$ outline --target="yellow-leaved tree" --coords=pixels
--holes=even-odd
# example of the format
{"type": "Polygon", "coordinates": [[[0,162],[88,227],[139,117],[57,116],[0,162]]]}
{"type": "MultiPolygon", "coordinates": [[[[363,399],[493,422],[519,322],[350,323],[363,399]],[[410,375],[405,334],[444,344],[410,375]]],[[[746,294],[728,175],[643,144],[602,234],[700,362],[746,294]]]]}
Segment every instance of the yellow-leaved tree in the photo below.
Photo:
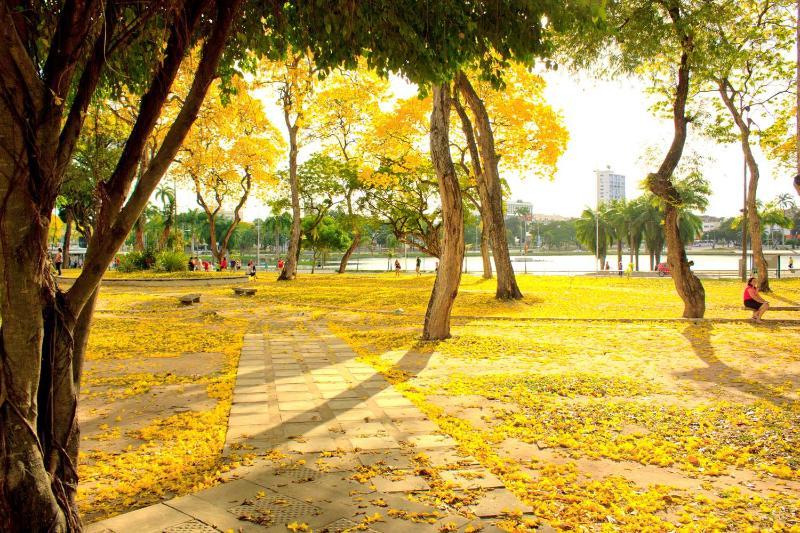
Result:
{"type": "Polygon", "coordinates": [[[501,173],[517,173],[523,176],[551,177],[556,173],[558,160],[566,148],[568,134],[561,117],[546,101],[543,94],[546,82],[539,76],[530,72],[521,64],[513,63],[503,73],[505,87],[497,88],[479,78],[474,72],[460,71],[455,79],[453,105],[461,123],[461,136],[454,131],[453,141],[460,151],[460,167],[474,181],[478,194],[476,205],[481,215],[482,239],[481,245],[484,267],[484,277],[491,277],[491,263],[488,257],[488,247],[492,249],[497,275],[496,298],[501,299],[518,299],[523,297],[515,279],[508,249],[503,212],[503,183],[501,173]]]}
{"type": "Polygon", "coordinates": [[[231,83],[234,90],[229,96],[226,105],[222,100],[220,81],[214,82],[199,112],[198,119],[187,136],[171,171],[180,179],[191,183],[195,191],[197,202],[205,212],[209,225],[211,251],[217,262],[226,256],[229,241],[241,218],[241,211],[251,194],[276,185],[275,168],[286,144],[278,130],[265,115],[261,101],[251,95],[252,85],[236,77],[231,83]],[[233,218],[225,233],[218,238],[216,230],[219,215],[226,206],[233,206],[233,218]]]}
{"type": "Polygon", "coordinates": [[[289,140],[289,170],[288,174],[291,198],[292,222],[286,261],[278,279],[285,281],[295,279],[300,251],[301,226],[300,187],[297,170],[298,142],[299,133],[311,122],[308,118],[310,100],[315,88],[317,71],[311,53],[294,50],[290,50],[283,59],[271,62],[265,62],[260,70],[260,83],[272,87],[282,110],[289,140]]]}
{"type": "MultiPolygon", "coordinates": [[[[388,100],[389,94],[389,86],[388,81],[367,68],[362,61],[357,70],[338,70],[333,72],[320,84],[311,101],[309,116],[313,116],[313,122],[308,124],[310,137],[320,142],[327,156],[343,160],[346,165],[354,169],[361,167],[364,163],[365,140],[369,130],[369,124],[381,114],[380,105],[388,100]]],[[[359,214],[356,204],[356,195],[363,186],[355,172],[350,175],[354,178],[342,180],[342,190],[346,215],[346,225],[353,237],[350,245],[341,258],[338,273],[345,273],[350,256],[360,244],[365,218],[359,214]]]]}
{"type": "Polygon", "coordinates": [[[397,240],[417,248],[439,259],[442,253],[442,233],[443,223],[438,183],[431,161],[429,144],[430,126],[429,117],[432,107],[431,97],[421,99],[415,96],[395,101],[392,107],[375,115],[372,120],[370,130],[363,143],[363,165],[358,176],[363,185],[365,202],[372,215],[386,223],[397,240]]]}

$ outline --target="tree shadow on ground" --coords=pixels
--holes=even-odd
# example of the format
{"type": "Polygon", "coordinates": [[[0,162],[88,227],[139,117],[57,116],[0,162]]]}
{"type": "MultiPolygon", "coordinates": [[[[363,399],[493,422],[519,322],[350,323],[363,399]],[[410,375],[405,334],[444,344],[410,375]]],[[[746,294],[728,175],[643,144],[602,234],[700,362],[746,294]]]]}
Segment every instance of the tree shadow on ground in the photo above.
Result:
{"type": "Polygon", "coordinates": [[[678,378],[699,381],[712,382],[724,388],[733,388],[743,393],[748,394],[769,402],[778,407],[785,409],[793,410],[800,407],[800,402],[794,399],[785,397],[778,389],[755,381],[753,377],[744,376],[741,371],[724,363],[716,354],[711,339],[714,326],[710,323],[688,325],[681,334],[689,341],[696,356],[706,364],[708,368],[697,370],[693,370],[675,374],[678,378]]]}
{"type": "MultiPolygon", "coordinates": [[[[384,391],[393,388],[393,384],[379,371],[375,370],[372,376],[357,378],[357,383],[348,383],[346,388],[341,392],[319,404],[312,409],[296,412],[292,417],[282,421],[276,428],[261,434],[252,434],[249,439],[238,439],[243,442],[267,439],[271,445],[276,446],[292,441],[294,436],[282,428],[303,427],[305,434],[320,427],[327,427],[333,423],[341,421],[339,416],[353,408],[344,409],[337,406],[337,402],[346,402],[354,400],[354,394],[359,401],[364,402],[384,391]],[[318,418],[310,419],[309,414],[318,414],[318,418]]],[[[433,351],[429,349],[419,350],[422,346],[421,340],[410,349],[405,351],[400,358],[392,363],[392,380],[396,382],[405,382],[419,375],[427,366],[433,351]]],[[[309,326],[309,341],[318,342],[321,334],[331,333],[324,322],[311,320],[305,323],[309,326]]],[[[329,360],[327,365],[308,367],[308,371],[298,370],[297,376],[307,375],[310,371],[344,363],[358,356],[348,347],[348,356],[338,355],[333,363],[329,360]]],[[[360,422],[372,422],[377,420],[371,419],[360,422]]],[[[276,382],[281,378],[274,377],[276,382]]],[[[430,343],[424,343],[425,347],[430,343]]]]}
{"type": "Polygon", "coordinates": [[[781,296],[776,293],[772,292],[769,296],[770,298],[795,306],[800,306],[800,302],[781,296]]]}

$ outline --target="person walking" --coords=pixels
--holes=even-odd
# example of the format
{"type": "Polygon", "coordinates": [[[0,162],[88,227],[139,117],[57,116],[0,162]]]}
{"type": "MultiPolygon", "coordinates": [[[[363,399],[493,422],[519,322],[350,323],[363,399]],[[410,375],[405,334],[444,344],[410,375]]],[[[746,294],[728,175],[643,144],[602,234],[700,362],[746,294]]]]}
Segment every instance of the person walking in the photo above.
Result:
{"type": "Polygon", "coordinates": [[[58,276],[62,276],[63,253],[62,248],[59,247],[55,255],[54,259],[54,263],[58,276]]]}
{"type": "Polygon", "coordinates": [[[794,268],[793,257],[790,257],[789,260],[788,264],[788,268],[791,273],[794,273],[794,268]]]}
{"type": "Polygon", "coordinates": [[[422,258],[418,257],[416,259],[416,264],[415,269],[417,276],[421,275],[420,268],[421,270],[421,259],[422,258]]]}
{"type": "Polygon", "coordinates": [[[752,319],[758,323],[762,322],[761,318],[765,312],[769,309],[769,303],[760,296],[757,286],[756,277],[752,277],[748,279],[744,292],[743,297],[744,306],[753,311],[752,319]]]}
{"type": "Polygon", "coordinates": [[[399,277],[401,269],[400,261],[397,259],[396,258],[394,266],[396,274],[396,277],[399,277]]]}
{"type": "Polygon", "coordinates": [[[623,275],[623,265],[622,261],[618,261],[618,275],[621,276],[623,275]]]}
{"type": "Polygon", "coordinates": [[[248,275],[251,280],[255,279],[256,273],[256,266],[253,260],[249,260],[248,263],[247,267],[247,271],[248,275]]]}

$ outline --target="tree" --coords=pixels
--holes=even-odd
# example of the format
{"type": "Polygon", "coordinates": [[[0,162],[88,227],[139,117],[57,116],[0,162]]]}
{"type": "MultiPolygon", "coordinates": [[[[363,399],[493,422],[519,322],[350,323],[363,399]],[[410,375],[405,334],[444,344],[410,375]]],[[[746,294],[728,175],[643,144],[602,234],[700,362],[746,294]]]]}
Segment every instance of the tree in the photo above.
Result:
{"type": "MultiPolygon", "coordinates": [[[[364,142],[364,137],[373,118],[380,114],[380,104],[386,101],[388,96],[388,82],[367,68],[362,62],[357,70],[349,71],[337,70],[324,80],[312,100],[310,114],[315,118],[309,125],[309,136],[320,141],[326,154],[340,158],[353,168],[357,168],[361,162],[361,157],[357,156],[364,142]]],[[[346,210],[346,223],[353,235],[351,243],[341,258],[338,273],[345,273],[350,256],[360,244],[362,227],[365,221],[357,211],[357,193],[363,187],[356,173],[352,173],[349,180],[343,182],[344,206],[346,210]]]]}
{"type": "Polygon", "coordinates": [[[166,186],[160,186],[155,193],[155,199],[162,202],[163,207],[162,211],[163,227],[162,233],[159,239],[158,244],[159,248],[164,248],[168,243],[175,221],[176,200],[174,191],[166,186]]]}
{"type": "Polygon", "coordinates": [[[193,127],[184,143],[173,171],[175,176],[192,183],[198,204],[205,212],[209,225],[210,249],[217,262],[227,255],[230,240],[241,220],[241,211],[254,189],[269,187],[276,182],[274,170],[284,143],[278,131],[267,118],[259,101],[250,94],[251,86],[241,80],[236,80],[232,87],[236,92],[228,96],[227,104],[222,104],[219,83],[213,83],[210,97],[206,99],[198,114],[203,127],[193,127]],[[217,219],[224,207],[234,205],[232,222],[218,240],[216,228],[217,219]]]}
{"type": "Polygon", "coordinates": [[[608,246],[613,240],[614,231],[609,210],[607,204],[600,204],[596,211],[587,207],[582,213],[580,218],[576,220],[575,225],[577,239],[585,248],[594,252],[600,269],[603,269],[608,251],[608,246]]]}
{"type": "MultiPolygon", "coordinates": [[[[469,110],[462,106],[456,92],[453,103],[461,123],[466,149],[461,149],[461,166],[467,174],[472,174],[480,200],[478,208],[481,213],[482,226],[491,237],[486,239],[492,248],[498,278],[496,295],[497,299],[520,299],[522,295],[516,282],[506,240],[502,204],[502,181],[500,175],[500,161],[508,169],[524,173],[533,172],[553,176],[556,162],[566,147],[567,134],[557,114],[543,100],[544,81],[519,64],[514,62],[504,73],[504,86],[499,89],[486,82],[481,82],[477,73],[461,71],[456,77],[455,83],[469,110]],[[468,153],[471,166],[464,163],[468,153]]],[[[490,271],[488,256],[484,254],[484,272],[490,271]]]]}
{"type": "Polygon", "coordinates": [[[89,0],[56,7],[50,4],[3,3],[0,7],[0,40],[4,43],[0,58],[0,191],[5,201],[0,236],[5,251],[0,255],[1,294],[3,378],[0,387],[0,449],[1,457],[0,530],[59,531],[81,529],[74,501],[78,442],[75,415],[84,348],[98,283],[175,154],[218,67],[230,31],[242,0],[214,3],[206,1],[176,5],[158,2],[129,5],[112,0],[103,2],[89,0]],[[83,271],[68,291],[58,291],[44,266],[49,219],[86,120],[88,106],[101,86],[122,85],[104,69],[110,64],[115,72],[128,71],[127,83],[143,93],[139,114],[112,173],[97,185],[100,202],[83,271]],[[204,39],[193,85],[157,156],[134,186],[133,180],[144,144],[163,105],[183,56],[198,41],[204,39]],[[31,222],[22,231],[9,229],[8,220],[31,222]]]}
{"type": "Polygon", "coordinates": [[[766,1],[749,0],[740,2],[721,2],[715,24],[719,40],[716,52],[708,66],[700,71],[699,83],[705,78],[708,84],[716,88],[723,102],[726,116],[719,109],[710,133],[719,140],[730,140],[734,128],[737,132],[750,176],[747,194],[746,209],[754,261],[760,290],[769,291],[768,271],[761,238],[762,232],[756,206],[756,197],[760,174],[758,165],[751,146],[751,136],[759,130],[753,131],[754,122],[748,114],[759,113],[759,123],[764,121],[792,100],[788,97],[792,88],[794,63],[787,58],[795,43],[792,29],[794,1],[766,1]]]}
{"type": "Polygon", "coordinates": [[[679,230],[679,216],[683,200],[673,181],[673,174],[681,159],[685,145],[691,114],[687,107],[690,102],[690,78],[697,69],[711,60],[716,52],[713,31],[706,31],[717,15],[716,2],[697,2],[693,0],[638,0],[634,1],[609,3],[604,24],[598,26],[598,31],[588,31],[581,35],[570,33],[564,44],[565,52],[578,64],[597,63],[599,49],[608,55],[603,64],[611,71],[644,72],[651,78],[660,99],[658,109],[669,112],[673,125],[672,140],[657,169],[646,177],[647,188],[662,201],[664,210],[664,230],[667,246],[667,260],[676,291],[684,303],[683,317],[688,318],[703,317],[705,310],[705,292],[701,282],[691,270],[679,230]]]}
{"type": "Polygon", "coordinates": [[[301,48],[289,53],[286,58],[266,65],[267,75],[267,82],[273,86],[278,96],[278,103],[282,109],[289,139],[289,163],[288,176],[290,188],[290,198],[292,213],[292,225],[287,256],[283,269],[279,275],[278,280],[283,281],[293,280],[296,276],[297,262],[300,253],[301,225],[300,188],[297,172],[298,137],[301,127],[307,126],[306,116],[314,88],[317,69],[312,55],[301,48]]]}
{"type": "Polygon", "coordinates": [[[347,249],[349,247],[351,240],[336,218],[329,216],[324,216],[318,221],[314,215],[304,217],[303,222],[303,246],[312,250],[312,272],[314,274],[318,259],[324,263],[326,255],[331,251],[339,251],[347,249]]]}
{"type": "MultiPolygon", "coordinates": [[[[484,58],[483,68],[491,78],[510,56],[527,62],[546,49],[544,23],[559,31],[572,11],[594,15],[583,1],[551,3],[465,3],[448,0],[419,9],[416,2],[374,3],[332,1],[322,10],[314,3],[282,3],[265,10],[263,2],[222,1],[124,3],[117,0],[89,0],[65,4],[9,2],[0,5],[0,161],[0,194],[4,199],[4,216],[0,222],[0,297],[3,372],[0,417],[1,464],[0,526],[7,531],[60,531],[81,529],[74,503],[78,441],[75,413],[84,351],[100,280],[178,151],[216,75],[228,82],[238,68],[252,68],[256,63],[247,54],[280,56],[290,42],[296,50],[310,50],[319,67],[328,69],[344,63],[351,67],[361,55],[382,74],[396,70],[418,84],[437,84],[433,94],[443,96],[442,83],[474,58],[484,58]],[[50,217],[84,123],[89,102],[103,95],[102,88],[119,95],[124,84],[140,97],[137,116],[112,173],[97,188],[99,205],[83,271],[67,292],[57,288],[45,266],[50,217]],[[155,155],[137,178],[144,148],[167,101],[180,64],[196,44],[201,49],[191,86],[155,155]],[[21,232],[14,224],[20,220],[31,221],[21,232]]],[[[460,262],[458,229],[463,220],[460,202],[451,204],[449,169],[438,160],[445,216],[445,246],[439,279],[434,288],[426,323],[427,339],[449,336],[449,312],[458,289],[453,262],[460,262]]],[[[448,136],[438,119],[436,147],[448,136]]],[[[448,110],[446,97],[434,106],[440,114],[448,110]]],[[[299,214],[297,223],[292,242],[299,243],[299,214]]],[[[296,156],[296,142],[289,147],[296,156]]]]}

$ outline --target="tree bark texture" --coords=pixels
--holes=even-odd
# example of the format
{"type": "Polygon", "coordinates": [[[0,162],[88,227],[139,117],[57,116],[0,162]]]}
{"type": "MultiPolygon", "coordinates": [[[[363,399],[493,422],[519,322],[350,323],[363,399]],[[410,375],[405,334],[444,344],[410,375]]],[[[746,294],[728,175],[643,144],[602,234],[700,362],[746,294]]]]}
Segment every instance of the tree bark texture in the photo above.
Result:
{"type": "MultiPolygon", "coordinates": [[[[490,120],[484,104],[463,72],[459,72],[456,78],[456,84],[475,117],[477,135],[473,137],[473,145],[476,139],[483,176],[483,187],[478,187],[482,204],[488,207],[486,214],[490,217],[488,227],[491,236],[490,243],[492,248],[497,276],[496,298],[504,300],[521,299],[523,296],[517,284],[507,244],[502,202],[502,189],[499,175],[498,162],[490,120]]],[[[473,160],[478,154],[471,154],[473,160]]],[[[471,125],[464,129],[472,129],[471,125]]]]}
{"type": "MultiPolygon", "coordinates": [[[[662,163],[657,171],[648,175],[646,181],[649,189],[663,201],[665,213],[664,231],[667,245],[667,260],[676,290],[684,303],[683,318],[703,318],[705,310],[705,292],[702,284],[690,268],[683,243],[680,236],[678,222],[681,198],[672,181],[672,175],[680,160],[686,139],[688,122],[686,115],[686,104],[689,92],[690,71],[689,56],[692,49],[692,38],[676,29],[681,42],[682,51],[678,72],[678,79],[673,106],[673,115],[674,131],[672,143],[662,163]]],[[[673,8],[669,13],[676,28],[681,25],[679,8],[673,8]]]]}
{"type": "Polygon", "coordinates": [[[430,122],[430,137],[431,157],[439,184],[443,223],[443,233],[442,254],[437,275],[426,312],[422,339],[429,340],[442,340],[450,337],[450,317],[453,304],[457,295],[461,276],[461,268],[464,255],[464,239],[463,208],[461,192],[450,152],[449,134],[450,90],[449,84],[433,85],[432,94],[433,106],[430,122]]]}
{"type": "Polygon", "coordinates": [[[750,179],[748,185],[746,202],[747,206],[747,225],[751,242],[754,263],[757,271],[758,290],[768,292],[770,289],[769,285],[768,266],[763,252],[762,231],[756,203],[756,196],[760,174],[758,165],[755,159],[749,140],[751,131],[750,125],[736,106],[733,99],[737,93],[726,78],[719,81],[719,92],[724,103],[731,114],[740,133],[740,142],[747,167],[750,173],[750,179]]]}
{"type": "Polygon", "coordinates": [[[297,157],[298,151],[297,140],[298,124],[292,124],[286,111],[285,117],[289,133],[290,144],[289,161],[289,175],[291,195],[292,215],[292,222],[289,243],[286,258],[283,269],[278,278],[279,281],[287,281],[295,279],[300,249],[301,225],[301,216],[299,184],[299,178],[297,172],[297,157]]]}
{"type": "Polygon", "coordinates": [[[73,223],[73,214],[72,209],[68,207],[66,211],[65,231],[63,241],[63,259],[66,269],[70,267],[69,251],[70,251],[71,240],[73,223]]]}
{"type": "MultiPolygon", "coordinates": [[[[0,315],[4,319],[0,331],[0,531],[79,531],[81,527],[75,503],[79,433],[75,414],[84,352],[99,281],[112,258],[127,236],[192,123],[215,72],[240,0],[218,4],[210,35],[206,41],[194,83],[185,104],[156,157],[129,198],[128,192],[142,152],[130,138],[114,174],[100,192],[100,200],[105,209],[91,241],[84,271],[66,294],[57,289],[50,268],[47,244],[50,216],[85,117],[86,106],[97,86],[107,50],[99,44],[112,41],[113,25],[103,25],[117,2],[106,2],[106,17],[100,16],[101,1],[70,3],[61,9],[44,66],[40,71],[28,55],[15,24],[27,22],[22,17],[15,19],[6,5],[0,7],[0,151],[0,315]],[[64,108],[77,66],[83,59],[87,59],[68,115],[64,108]]],[[[148,137],[174,79],[169,75],[188,51],[190,38],[208,5],[207,0],[175,8],[164,60],[157,68],[155,91],[144,97],[134,134],[148,137]]]]}
{"type": "Polygon", "coordinates": [[[795,139],[796,147],[796,173],[793,182],[794,187],[798,195],[800,195],[800,0],[797,0],[797,7],[796,43],[796,112],[795,139]]]}
{"type": "Polygon", "coordinates": [[[490,244],[489,246],[490,235],[483,218],[482,218],[480,226],[481,235],[480,236],[480,247],[483,269],[483,273],[482,277],[485,279],[492,279],[493,275],[492,268],[492,264],[490,254],[490,244]]]}

